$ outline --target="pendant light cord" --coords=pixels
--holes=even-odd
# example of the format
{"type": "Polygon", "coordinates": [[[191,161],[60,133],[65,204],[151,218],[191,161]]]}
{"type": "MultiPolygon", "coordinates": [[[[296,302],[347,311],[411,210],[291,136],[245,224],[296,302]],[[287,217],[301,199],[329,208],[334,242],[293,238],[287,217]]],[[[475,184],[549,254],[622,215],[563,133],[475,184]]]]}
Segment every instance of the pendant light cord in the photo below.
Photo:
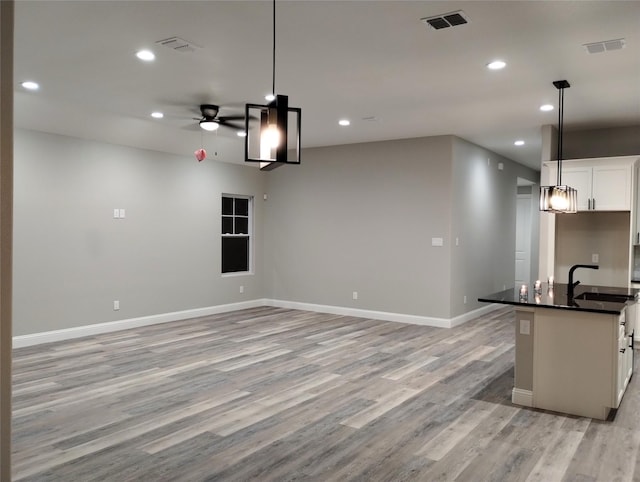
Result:
{"type": "Polygon", "coordinates": [[[273,0],[273,45],[272,68],[272,94],[275,98],[275,81],[276,77],[275,73],[276,53],[276,0],[273,0]]]}
{"type": "Polygon", "coordinates": [[[559,127],[557,153],[558,161],[557,186],[563,185],[561,183],[562,156],[563,138],[563,115],[564,93],[564,88],[559,88],[559,119],[558,123],[559,127]]]}

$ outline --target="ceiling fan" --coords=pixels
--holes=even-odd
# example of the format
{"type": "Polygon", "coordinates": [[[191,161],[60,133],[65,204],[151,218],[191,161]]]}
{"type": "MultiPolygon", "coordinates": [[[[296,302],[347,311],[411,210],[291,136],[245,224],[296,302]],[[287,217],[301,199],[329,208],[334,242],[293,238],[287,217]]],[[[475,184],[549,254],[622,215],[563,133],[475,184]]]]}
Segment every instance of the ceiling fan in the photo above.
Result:
{"type": "Polygon", "coordinates": [[[244,115],[218,116],[220,107],[213,104],[202,104],[199,106],[201,114],[201,118],[192,118],[195,120],[199,121],[199,127],[207,131],[215,131],[221,126],[227,127],[241,132],[244,128],[242,125],[234,124],[233,121],[244,121],[244,115]]]}

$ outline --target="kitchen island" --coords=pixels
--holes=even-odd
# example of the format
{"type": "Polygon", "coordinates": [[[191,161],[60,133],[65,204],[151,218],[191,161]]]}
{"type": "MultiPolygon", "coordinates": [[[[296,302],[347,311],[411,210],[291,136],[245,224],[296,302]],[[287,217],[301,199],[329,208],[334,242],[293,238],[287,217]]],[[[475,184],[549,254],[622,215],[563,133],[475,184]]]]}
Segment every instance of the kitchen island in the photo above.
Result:
{"type": "Polygon", "coordinates": [[[635,326],[637,289],[582,285],[568,293],[568,285],[556,283],[551,287],[544,282],[538,292],[531,289],[523,294],[516,288],[502,291],[478,299],[483,302],[516,305],[515,341],[516,345],[515,376],[512,400],[515,404],[606,420],[611,409],[618,408],[633,372],[633,337],[635,326]]]}

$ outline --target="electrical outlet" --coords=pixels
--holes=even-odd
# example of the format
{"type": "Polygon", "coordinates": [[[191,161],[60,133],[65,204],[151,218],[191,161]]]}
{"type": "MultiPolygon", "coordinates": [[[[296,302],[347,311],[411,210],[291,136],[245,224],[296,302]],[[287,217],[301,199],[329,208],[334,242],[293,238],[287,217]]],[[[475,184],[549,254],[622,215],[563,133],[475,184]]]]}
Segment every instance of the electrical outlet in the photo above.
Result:
{"type": "Polygon", "coordinates": [[[120,217],[120,209],[116,208],[114,208],[113,213],[113,218],[115,219],[119,219],[120,217]]]}
{"type": "Polygon", "coordinates": [[[467,296],[465,296],[467,295],[463,296],[463,303],[466,304],[467,302],[467,296]]]}
{"type": "Polygon", "coordinates": [[[530,335],[530,320],[520,320],[520,334],[525,335],[530,335]]]}
{"type": "Polygon", "coordinates": [[[244,293],[244,286],[240,286],[239,289],[239,291],[241,294],[244,293]]]}
{"type": "Polygon", "coordinates": [[[593,254],[592,255],[592,262],[594,263],[598,263],[599,261],[599,254],[595,253],[593,254]]]}
{"type": "Polygon", "coordinates": [[[119,300],[114,300],[113,303],[113,309],[114,311],[118,311],[120,308],[119,300]]]}
{"type": "Polygon", "coordinates": [[[357,291],[353,291],[352,296],[353,300],[357,300],[358,298],[358,293],[357,291]]]}

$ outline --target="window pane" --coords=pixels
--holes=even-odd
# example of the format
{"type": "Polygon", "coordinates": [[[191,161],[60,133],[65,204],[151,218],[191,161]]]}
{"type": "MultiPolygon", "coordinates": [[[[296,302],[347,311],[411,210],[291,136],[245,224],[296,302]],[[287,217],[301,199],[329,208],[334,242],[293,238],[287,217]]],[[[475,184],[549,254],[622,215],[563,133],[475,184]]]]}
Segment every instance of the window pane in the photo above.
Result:
{"type": "Polygon", "coordinates": [[[222,197],[222,214],[225,215],[233,215],[233,198],[226,197],[222,197]]]}
{"type": "Polygon", "coordinates": [[[222,273],[248,271],[249,265],[249,237],[226,237],[222,239],[222,273]]]}
{"type": "Polygon", "coordinates": [[[233,234],[233,217],[222,217],[222,225],[221,229],[222,234],[233,234]]]}
{"type": "Polygon", "coordinates": [[[235,220],[235,234],[248,234],[248,218],[242,218],[236,217],[235,220]]]}
{"type": "Polygon", "coordinates": [[[235,201],[235,214],[238,215],[244,216],[248,216],[248,211],[249,201],[248,199],[236,198],[235,201]]]}

